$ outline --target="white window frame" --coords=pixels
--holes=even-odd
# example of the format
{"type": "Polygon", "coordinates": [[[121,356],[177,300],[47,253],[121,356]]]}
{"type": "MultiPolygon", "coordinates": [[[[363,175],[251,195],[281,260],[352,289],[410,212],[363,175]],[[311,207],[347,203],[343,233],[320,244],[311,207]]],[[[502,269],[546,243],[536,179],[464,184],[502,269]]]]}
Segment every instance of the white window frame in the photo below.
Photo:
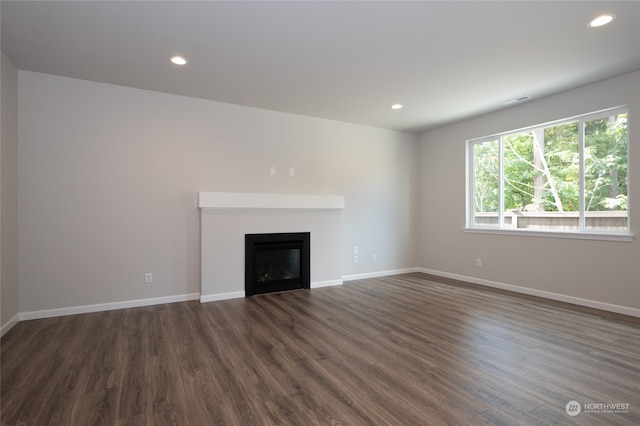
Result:
{"type": "Polygon", "coordinates": [[[633,241],[634,234],[632,234],[630,189],[631,183],[629,167],[630,155],[629,129],[627,127],[627,229],[618,231],[586,228],[584,189],[585,182],[584,159],[584,123],[619,114],[627,113],[627,120],[629,116],[629,106],[619,106],[598,111],[544,123],[498,133],[484,137],[467,140],[466,145],[466,220],[464,231],[470,233],[511,235],[562,238],[590,239],[628,242],[633,241]],[[578,145],[580,166],[579,183],[580,187],[579,206],[579,227],[576,231],[544,229],[521,229],[505,227],[504,220],[504,152],[503,141],[505,136],[551,126],[564,124],[573,121],[578,121],[578,145]],[[499,145],[499,197],[498,226],[478,226],[474,224],[474,166],[473,149],[474,145],[497,140],[499,145]]]}

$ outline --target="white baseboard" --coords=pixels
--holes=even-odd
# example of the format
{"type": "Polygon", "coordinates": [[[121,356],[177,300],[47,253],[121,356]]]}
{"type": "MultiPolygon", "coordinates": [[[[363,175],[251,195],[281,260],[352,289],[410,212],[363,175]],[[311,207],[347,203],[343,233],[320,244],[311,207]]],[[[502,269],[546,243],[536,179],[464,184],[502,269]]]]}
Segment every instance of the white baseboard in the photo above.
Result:
{"type": "MultiPolygon", "coordinates": [[[[477,278],[419,267],[349,275],[342,276],[342,280],[334,280],[311,283],[311,288],[320,288],[330,286],[342,285],[344,281],[373,278],[419,272],[458,280],[466,282],[510,291],[602,310],[636,317],[640,317],[640,309],[623,306],[571,296],[477,278]]],[[[0,336],[3,336],[20,321],[96,312],[180,302],[199,299],[201,303],[246,297],[243,291],[207,295],[200,295],[196,293],[145,299],[89,305],[19,313],[0,327],[0,336]]]]}
{"type": "Polygon", "coordinates": [[[6,323],[0,327],[0,337],[4,336],[4,335],[18,323],[20,319],[20,316],[21,315],[17,314],[6,323]]]}
{"type": "Polygon", "coordinates": [[[106,311],[163,304],[193,300],[197,300],[200,295],[197,293],[188,294],[136,300],[79,306],[37,311],[25,312],[19,314],[19,321],[27,320],[47,318],[62,316],[88,313],[106,311]]]}
{"type": "Polygon", "coordinates": [[[556,293],[513,285],[487,280],[456,274],[423,268],[417,268],[419,272],[425,273],[466,282],[510,291],[568,303],[631,316],[640,317],[640,309],[623,306],[587,299],[556,293]]]}
{"type": "Polygon", "coordinates": [[[325,281],[313,282],[310,284],[310,288],[313,289],[332,286],[338,286],[343,285],[343,281],[341,280],[328,280],[330,281],[325,281]]]}
{"type": "Polygon", "coordinates": [[[360,274],[346,275],[342,277],[343,281],[349,281],[361,279],[375,278],[403,274],[416,272],[420,272],[420,268],[415,267],[413,268],[409,268],[394,270],[382,271],[367,273],[360,274]]]}
{"type": "Polygon", "coordinates": [[[200,302],[203,303],[217,301],[233,299],[240,298],[245,298],[245,291],[235,291],[237,292],[217,293],[219,294],[204,295],[200,296],[200,302]]]}

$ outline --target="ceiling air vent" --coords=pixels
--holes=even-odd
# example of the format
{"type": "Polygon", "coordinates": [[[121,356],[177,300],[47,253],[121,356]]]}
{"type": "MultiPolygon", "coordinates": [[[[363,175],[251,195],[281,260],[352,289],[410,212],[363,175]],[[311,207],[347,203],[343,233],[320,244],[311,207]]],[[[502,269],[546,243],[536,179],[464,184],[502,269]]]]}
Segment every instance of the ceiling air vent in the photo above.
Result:
{"type": "Polygon", "coordinates": [[[503,105],[509,105],[525,101],[529,99],[529,96],[519,96],[521,97],[511,99],[506,101],[502,102],[503,105]]]}

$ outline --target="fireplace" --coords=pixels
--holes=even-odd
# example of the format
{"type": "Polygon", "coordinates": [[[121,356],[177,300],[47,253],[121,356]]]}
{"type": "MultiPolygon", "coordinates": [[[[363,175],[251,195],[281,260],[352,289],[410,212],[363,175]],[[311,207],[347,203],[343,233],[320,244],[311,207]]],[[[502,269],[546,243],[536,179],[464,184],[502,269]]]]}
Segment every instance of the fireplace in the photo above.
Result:
{"type": "Polygon", "coordinates": [[[310,289],[310,232],[298,233],[245,234],[245,296],[298,289],[310,289]]]}

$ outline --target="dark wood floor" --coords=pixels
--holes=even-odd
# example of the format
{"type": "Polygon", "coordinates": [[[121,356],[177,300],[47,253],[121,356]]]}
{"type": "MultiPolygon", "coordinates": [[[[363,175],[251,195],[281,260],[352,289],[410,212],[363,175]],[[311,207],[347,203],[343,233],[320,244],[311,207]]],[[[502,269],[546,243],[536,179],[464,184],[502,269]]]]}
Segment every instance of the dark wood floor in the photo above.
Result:
{"type": "Polygon", "coordinates": [[[131,425],[142,424],[165,425],[367,425],[602,424],[640,425],[640,319],[627,317],[440,279],[422,274],[346,282],[344,286],[257,296],[250,298],[208,303],[190,302],[21,322],[1,339],[1,425],[131,425]],[[586,413],[585,406],[592,404],[628,404],[628,413],[586,413]],[[582,404],[582,414],[568,416],[564,406],[573,399],[582,404]]]}

